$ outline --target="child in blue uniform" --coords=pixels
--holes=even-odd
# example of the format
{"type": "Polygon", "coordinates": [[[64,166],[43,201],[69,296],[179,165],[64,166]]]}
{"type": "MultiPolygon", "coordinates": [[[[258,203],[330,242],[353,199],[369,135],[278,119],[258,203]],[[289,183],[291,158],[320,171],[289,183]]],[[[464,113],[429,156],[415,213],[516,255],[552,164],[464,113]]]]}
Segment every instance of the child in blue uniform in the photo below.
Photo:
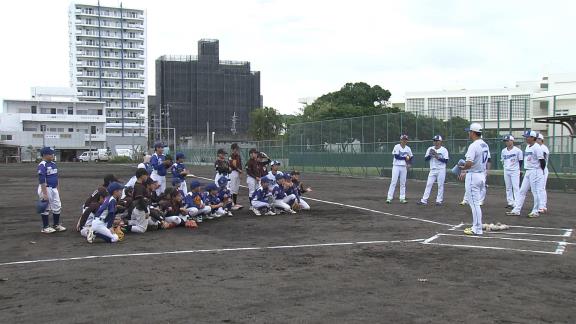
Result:
{"type": "Polygon", "coordinates": [[[61,203],[58,188],[59,183],[58,178],[58,170],[56,165],[53,161],[54,157],[54,151],[49,147],[45,147],[41,149],[42,160],[37,168],[39,183],[37,191],[43,210],[39,210],[42,218],[43,227],[41,231],[43,233],[63,232],[67,229],[60,224],[61,203]],[[53,220],[53,226],[49,227],[49,213],[52,212],[53,220]]]}
{"type": "Polygon", "coordinates": [[[219,218],[227,213],[223,208],[224,205],[218,196],[219,187],[212,183],[205,187],[206,193],[205,204],[211,208],[211,213],[207,217],[207,219],[219,218]]]}
{"type": "Polygon", "coordinates": [[[275,176],[276,184],[272,188],[272,196],[274,197],[274,201],[273,206],[280,209],[284,212],[292,213],[292,214],[296,213],[291,207],[288,203],[291,200],[296,198],[295,195],[287,195],[285,191],[286,187],[284,174],[277,173],[275,176]]]}
{"type": "Polygon", "coordinates": [[[190,187],[191,191],[186,195],[184,200],[186,209],[188,213],[188,215],[198,223],[202,222],[204,217],[211,213],[211,208],[204,204],[205,197],[203,195],[201,191],[201,183],[195,180],[190,183],[190,187]]]}
{"type": "Polygon", "coordinates": [[[87,240],[89,243],[93,243],[96,237],[100,238],[109,243],[115,243],[119,241],[118,235],[112,232],[111,229],[113,227],[116,214],[116,202],[121,197],[124,186],[117,182],[112,182],[107,189],[109,196],[104,201],[96,213],[92,222],[92,225],[87,234],[87,240]]]}
{"type": "Polygon", "coordinates": [[[153,169],[151,176],[152,179],[158,182],[159,188],[155,190],[159,197],[165,191],[166,187],[166,182],[167,164],[170,165],[165,155],[163,154],[165,145],[162,143],[156,143],[154,146],[155,152],[151,158],[150,163],[153,169]]]}
{"type": "Polygon", "coordinates": [[[251,201],[252,209],[255,215],[259,216],[263,214],[268,215],[275,215],[272,209],[272,204],[274,200],[271,193],[270,181],[266,176],[261,179],[261,186],[252,194],[251,201]]]}
{"type": "Polygon", "coordinates": [[[233,199],[231,199],[232,195],[231,191],[228,187],[228,183],[230,180],[226,177],[220,177],[222,178],[218,179],[218,184],[219,188],[218,195],[219,198],[223,204],[223,208],[224,210],[228,216],[233,216],[232,212],[231,211],[233,207],[233,199]]]}
{"type": "Polygon", "coordinates": [[[172,181],[172,185],[180,190],[185,196],[188,192],[187,185],[185,180],[188,173],[188,171],[183,163],[185,158],[184,154],[180,152],[176,154],[176,162],[172,165],[171,169],[173,178],[172,181]]]}

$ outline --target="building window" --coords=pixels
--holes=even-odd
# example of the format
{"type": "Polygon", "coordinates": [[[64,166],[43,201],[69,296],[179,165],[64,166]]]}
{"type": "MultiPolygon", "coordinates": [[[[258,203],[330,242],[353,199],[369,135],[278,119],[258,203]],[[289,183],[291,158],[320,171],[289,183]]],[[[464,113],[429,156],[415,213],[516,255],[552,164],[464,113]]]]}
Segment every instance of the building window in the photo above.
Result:
{"type": "Polygon", "coordinates": [[[477,121],[475,122],[481,121],[488,117],[487,113],[489,109],[488,105],[489,101],[489,96],[474,96],[470,98],[470,121],[477,121]]]}
{"type": "Polygon", "coordinates": [[[73,107],[68,107],[68,111],[67,109],[68,112],[68,115],[73,115],[73,107]]]}
{"type": "Polygon", "coordinates": [[[428,116],[440,119],[445,119],[446,113],[446,98],[429,98],[428,101],[428,109],[427,114],[428,116]]]}
{"type": "Polygon", "coordinates": [[[33,114],[37,114],[37,106],[33,105],[35,106],[31,106],[31,113],[33,114]]]}
{"type": "Polygon", "coordinates": [[[73,131],[74,133],[74,128],[68,128],[68,132],[72,133],[73,131]]]}
{"type": "Polygon", "coordinates": [[[409,112],[415,113],[419,113],[423,112],[424,108],[424,103],[425,99],[423,98],[412,98],[406,100],[406,111],[409,112]]]}
{"type": "Polygon", "coordinates": [[[40,125],[40,130],[43,132],[45,132],[47,128],[46,125],[40,125]]]}
{"type": "Polygon", "coordinates": [[[466,98],[467,97],[448,97],[447,100],[447,105],[448,109],[447,110],[448,118],[456,117],[460,117],[466,119],[467,119],[466,98]]]}
{"type": "Polygon", "coordinates": [[[490,100],[491,101],[489,115],[491,120],[492,119],[506,119],[509,117],[508,110],[508,97],[509,96],[506,95],[502,96],[492,96],[490,100]]]}
{"type": "Polygon", "coordinates": [[[12,139],[12,135],[0,135],[0,140],[4,140],[11,141],[12,139]]]}
{"type": "Polygon", "coordinates": [[[98,109],[97,114],[98,115],[103,115],[103,110],[102,109],[98,109]]]}
{"type": "Polygon", "coordinates": [[[528,119],[530,116],[530,95],[513,95],[511,99],[511,104],[510,102],[511,107],[512,119],[522,119],[526,116],[528,119]]]}
{"type": "Polygon", "coordinates": [[[52,115],[56,114],[57,111],[56,108],[50,108],[50,114],[54,114],[52,115]]]}
{"type": "Polygon", "coordinates": [[[91,125],[90,132],[92,134],[96,134],[97,128],[96,130],[96,126],[91,125]]]}

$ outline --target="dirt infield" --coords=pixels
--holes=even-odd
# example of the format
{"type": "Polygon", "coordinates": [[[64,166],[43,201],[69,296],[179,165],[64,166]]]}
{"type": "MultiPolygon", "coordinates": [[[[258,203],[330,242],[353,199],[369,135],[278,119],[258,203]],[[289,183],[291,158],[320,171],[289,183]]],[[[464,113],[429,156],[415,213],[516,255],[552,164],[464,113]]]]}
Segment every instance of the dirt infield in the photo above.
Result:
{"type": "MultiPolygon", "coordinates": [[[[408,182],[408,204],[383,204],[389,179],[366,179],[304,174],[302,179],[314,188],[308,201],[314,210],[293,215],[254,216],[245,209],[230,217],[201,224],[199,229],[193,231],[183,228],[129,236],[119,244],[88,244],[73,228],[83,201],[108,172],[127,181],[135,169],[131,166],[104,164],[61,164],[59,168],[63,209],[62,218],[69,231],[48,235],[40,233],[40,218],[35,213],[36,186],[35,165],[0,165],[0,320],[5,323],[54,322],[65,323],[119,322],[224,323],[349,323],[353,322],[420,323],[470,322],[477,323],[576,323],[576,243],[574,201],[576,195],[557,192],[549,193],[549,214],[536,219],[504,216],[505,197],[502,188],[489,188],[484,210],[485,222],[503,222],[512,226],[507,232],[485,234],[482,238],[462,236],[463,223],[471,222],[470,208],[457,205],[463,194],[463,185],[447,184],[444,206],[416,206],[416,202],[423,192],[424,182],[408,182]]],[[[191,172],[201,177],[213,177],[211,168],[193,167],[191,172]]],[[[241,189],[242,203],[247,207],[246,190],[241,189]]],[[[532,200],[530,196],[525,203],[525,213],[532,200]]]]}

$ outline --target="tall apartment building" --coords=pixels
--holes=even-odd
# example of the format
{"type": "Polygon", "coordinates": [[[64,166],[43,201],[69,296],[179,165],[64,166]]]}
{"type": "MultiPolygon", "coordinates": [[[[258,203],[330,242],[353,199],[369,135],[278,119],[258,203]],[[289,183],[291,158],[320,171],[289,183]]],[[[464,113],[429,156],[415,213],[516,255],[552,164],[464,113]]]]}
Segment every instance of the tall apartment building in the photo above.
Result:
{"type": "Polygon", "coordinates": [[[260,94],[260,71],[251,71],[250,62],[220,60],[218,40],[210,39],[203,39],[198,42],[198,56],[162,56],[156,60],[156,97],[157,103],[155,112],[150,112],[151,120],[157,121],[155,128],[174,127],[178,141],[194,141],[205,142],[207,133],[215,132],[215,140],[238,140],[246,137],[250,121],[250,112],[257,108],[262,107],[262,98],[260,94]]]}
{"type": "Polygon", "coordinates": [[[113,151],[118,148],[132,148],[134,141],[145,148],[147,133],[146,45],[146,16],[144,10],[115,7],[74,3],[70,5],[69,16],[70,58],[70,74],[71,86],[77,90],[78,99],[82,101],[100,101],[105,103],[106,111],[106,132],[108,145],[113,151]]]}

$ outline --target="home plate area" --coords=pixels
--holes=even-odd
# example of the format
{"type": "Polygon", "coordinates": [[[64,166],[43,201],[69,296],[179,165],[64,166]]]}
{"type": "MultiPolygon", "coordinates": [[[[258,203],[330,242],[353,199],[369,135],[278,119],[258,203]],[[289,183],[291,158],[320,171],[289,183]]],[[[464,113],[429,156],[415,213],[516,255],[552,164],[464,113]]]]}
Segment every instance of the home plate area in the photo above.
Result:
{"type": "Polygon", "coordinates": [[[508,228],[496,230],[485,230],[483,235],[464,235],[459,229],[465,225],[461,224],[424,240],[423,244],[440,246],[444,246],[462,248],[472,248],[492,250],[503,250],[542,254],[551,254],[562,255],[565,251],[567,246],[576,244],[567,241],[572,235],[572,229],[536,227],[518,226],[507,226],[508,228]]]}

